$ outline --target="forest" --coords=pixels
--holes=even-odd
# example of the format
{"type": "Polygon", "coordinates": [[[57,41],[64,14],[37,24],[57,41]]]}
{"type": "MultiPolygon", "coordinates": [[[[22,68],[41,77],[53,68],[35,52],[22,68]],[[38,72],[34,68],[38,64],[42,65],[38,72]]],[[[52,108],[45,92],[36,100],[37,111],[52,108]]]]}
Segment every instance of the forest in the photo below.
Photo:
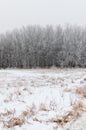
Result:
{"type": "Polygon", "coordinates": [[[30,25],[26,27],[22,27],[21,29],[16,29],[10,32],[6,32],[5,34],[0,34],[0,68],[38,68],[36,67],[45,68],[49,68],[53,66],[58,67],[82,67],[86,67],[86,28],[74,25],[68,25],[64,27],[63,27],[60,25],[54,27],[50,25],[45,26],[47,27],[42,27],[38,25],[30,25]]]}

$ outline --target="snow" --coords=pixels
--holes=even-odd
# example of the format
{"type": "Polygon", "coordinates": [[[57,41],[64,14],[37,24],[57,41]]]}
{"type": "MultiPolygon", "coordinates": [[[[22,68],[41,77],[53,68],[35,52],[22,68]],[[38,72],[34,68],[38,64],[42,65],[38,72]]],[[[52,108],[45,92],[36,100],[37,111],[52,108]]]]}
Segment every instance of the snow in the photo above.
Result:
{"type": "Polygon", "coordinates": [[[76,93],[76,89],[80,87],[85,87],[86,83],[86,69],[80,69],[75,69],[24,69],[5,69],[0,70],[0,129],[3,130],[8,130],[6,129],[13,130],[64,130],[68,130],[66,129],[73,130],[78,130],[80,129],[85,130],[86,128],[86,97],[85,97],[81,94],[76,93]],[[68,118],[68,122],[64,122],[63,120],[67,114],[71,113],[72,111],[74,114],[74,110],[78,113],[80,114],[80,116],[76,118],[75,115],[71,116],[71,114],[66,118],[68,118]],[[73,106],[79,102],[83,104],[84,104],[82,109],[82,106],[79,106],[78,110],[77,110],[73,109],[77,106],[73,106]],[[20,121],[21,125],[15,124],[14,122],[15,118],[16,118],[20,119],[17,121],[20,121]]]}

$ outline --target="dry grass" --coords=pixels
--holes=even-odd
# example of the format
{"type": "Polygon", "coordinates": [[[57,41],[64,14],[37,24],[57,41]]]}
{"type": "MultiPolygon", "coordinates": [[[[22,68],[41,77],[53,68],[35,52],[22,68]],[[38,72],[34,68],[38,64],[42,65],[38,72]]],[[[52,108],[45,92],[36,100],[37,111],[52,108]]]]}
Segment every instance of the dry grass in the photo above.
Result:
{"type": "Polygon", "coordinates": [[[3,123],[3,127],[9,128],[13,128],[13,127],[17,126],[21,127],[24,123],[28,123],[28,119],[35,115],[36,113],[36,108],[35,104],[32,104],[31,107],[27,107],[27,109],[21,113],[22,114],[18,117],[15,117],[15,108],[13,111],[9,110],[10,111],[7,110],[6,112],[2,113],[0,113],[1,117],[0,123],[1,121],[3,123]]]}
{"type": "Polygon", "coordinates": [[[11,128],[15,126],[20,126],[21,127],[25,122],[25,120],[23,118],[19,117],[13,117],[7,121],[5,121],[3,122],[4,126],[4,127],[11,128]]]}
{"type": "MultiPolygon", "coordinates": [[[[69,122],[77,120],[81,115],[81,113],[84,109],[85,107],[83,103],[79,101],[80,102],[75,103],[72,107],[72,109],[73,110],[69,111],[62,116],[58,116],[58,115],[54,118],[49,119],[45,122],[48,123],[54,123],[58,126],[61,126],[62,127],[69,122]]],[[[34,121],[40,122],[40,123],[44,121],[37,118],[34,118],[34,121]]],[[[46,111],[46,108],[44,104],[40,107],[43,107],[41,109],[45,111],[46,111]]],[[[57,128],[57,127],[56,126],[56,128],[57,128]]]]}
{"type": "Polygon", "coordinates": [[[48,109],[46,105],[42,103],[41,102],[39,109],[39,111],[48,111],[48,109]]]}
{"type": "Polygon", "coordinates": [[[73,107],[71,111],[68,111],[65,115],[61,116],[57,116],[54,118],[48,120],[47,122],[55,123],[59,125],[59,126],[63,126],[67,123],[71,121],[75,121],[76,120],[81,116],[82,112],[86,112],[86,108],[84,104],[82,103],[84,102],[79,101],[75,103],[74,103],[72,107],[73,107]]]}
{"type": "Polygon", "coordinates": [[[57,125],[62,126],[71,121],[73,121],[79,118],[80,117],[80,113],[73,110],[71,111],[70,111],[64,115],[62,116],[56,116],[56,118],[53,118],[48,121],[49,122],[59,124],[57,125]]]}
{"type": "Polygon", "coordinates": [[[76,93],[80,95],[85,98],[86,98],[86,86],[82,87],[78,87],[76,90],[76,93]]]}
{"type": "Polygon", "coordinates": [[[23,119],[28,120],[28,118],[30,118],[36,114],[36,108],[35,104],[31,104],[33,105],[31,107],[27,107],[26,110],[22,112],[21,117],[23,117],[23,119]]]}
{"type": "Polygon", "coordinates": [[[15,113],[15,109],[11,110],[6,110],[6,112],[1,112],[0,115],[1,117],[5,117],[11,115],[15,116],[14,115],[15,113]]]}
{"type": "Polygon", "coordinates": [[[73,105],[73,109],[76,113],[76,111],[84,112],[85,111],[86,113],[86,108],[85,104],[81,101],[77,101],[79,102],[75,102],[73,105]]]}
{"type": "Polygon", "coordinates": [[[21,127],[23,124],[27,122],[28,124],[28,118],[29,118],[35,115],[36,113],[36,108],[34,104],[32,104],[32,106],[24,111],[23,111],[19,117],[14,117],[14,114],[13,112],[9,111],[8,111],[5,113],[0,113],[2,116],[7,117],[9,115],[13,115],[11,118],[10,116],[10,119],[6,121],[5,120],[1,120],[0,122],[3,122],[4,127],[8,128],[12,128],[16,126],[17,126],[21,127]]]}
{"type": "Polygon", "coordinates": [[[29,110],[30,116],[34,116],[36,113],[36,107],[34,103],[33,103],[29,110]]]}

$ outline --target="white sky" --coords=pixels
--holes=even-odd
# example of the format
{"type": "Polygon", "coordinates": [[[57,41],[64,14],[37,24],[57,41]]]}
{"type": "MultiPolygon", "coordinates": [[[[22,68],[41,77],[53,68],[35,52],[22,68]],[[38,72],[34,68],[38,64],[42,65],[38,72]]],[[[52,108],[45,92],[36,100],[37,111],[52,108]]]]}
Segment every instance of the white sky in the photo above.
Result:
{"type": "Polygon", "coordinates": [[[76,24],[84,26],[86,26],[86,0],[0,0],[0,33],[3,32],[14,29],[15,28],[21,28],[23,25],[26,26],[30,24],[32,25],[37,24],[39,24],[45,26],[46,24],[59,25],[57,24],[65,25],[67,23],[72,24],[76,24]]]}

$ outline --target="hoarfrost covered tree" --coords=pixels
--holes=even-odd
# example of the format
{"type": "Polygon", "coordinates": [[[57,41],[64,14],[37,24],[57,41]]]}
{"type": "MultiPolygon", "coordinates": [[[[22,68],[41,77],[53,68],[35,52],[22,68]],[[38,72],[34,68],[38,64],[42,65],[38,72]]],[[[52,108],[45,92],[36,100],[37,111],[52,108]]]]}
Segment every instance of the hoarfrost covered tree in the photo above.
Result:
{"type": "Polygon", "coordinates": [[[62,66],[63,66],[64,56],[64,52],[63,45],[64,47],[63,36],[63,31],[61,27],[62,26],[57,26],[55,32],[55,36],[54,45],[53,49],[54,48],[53,52],[54,54],[54,61],[55,65],[59,67],[62,66]]]}
{"type": "Polygon", "coordinates": [[[86,67],[86,30],[83,30],[82,37],[82,43],[80,47],[81,47],[80,52],[81,50],[80,59],[80,67],[86,67]]]}
{"type": "Polygon", "coordinates": [[[18,30],[17,29],[9,33],[8,33],[1,35],[0,36],[0,68],[15,68],[13,67],[20,68],[33,68],[40,67],[44,68],[46,67],[48,68],[52,66],[61,67],[86,67],[86,31],[85,27],[84,29],[78,26],[72,26],[68,25],[64,28],[62,28],[59,24],[58,26],[53,28],[54,27],[47,25],[46,27],[36,26],[37,25],[33,26],[23,27],[22,29],[18,30]]]}

